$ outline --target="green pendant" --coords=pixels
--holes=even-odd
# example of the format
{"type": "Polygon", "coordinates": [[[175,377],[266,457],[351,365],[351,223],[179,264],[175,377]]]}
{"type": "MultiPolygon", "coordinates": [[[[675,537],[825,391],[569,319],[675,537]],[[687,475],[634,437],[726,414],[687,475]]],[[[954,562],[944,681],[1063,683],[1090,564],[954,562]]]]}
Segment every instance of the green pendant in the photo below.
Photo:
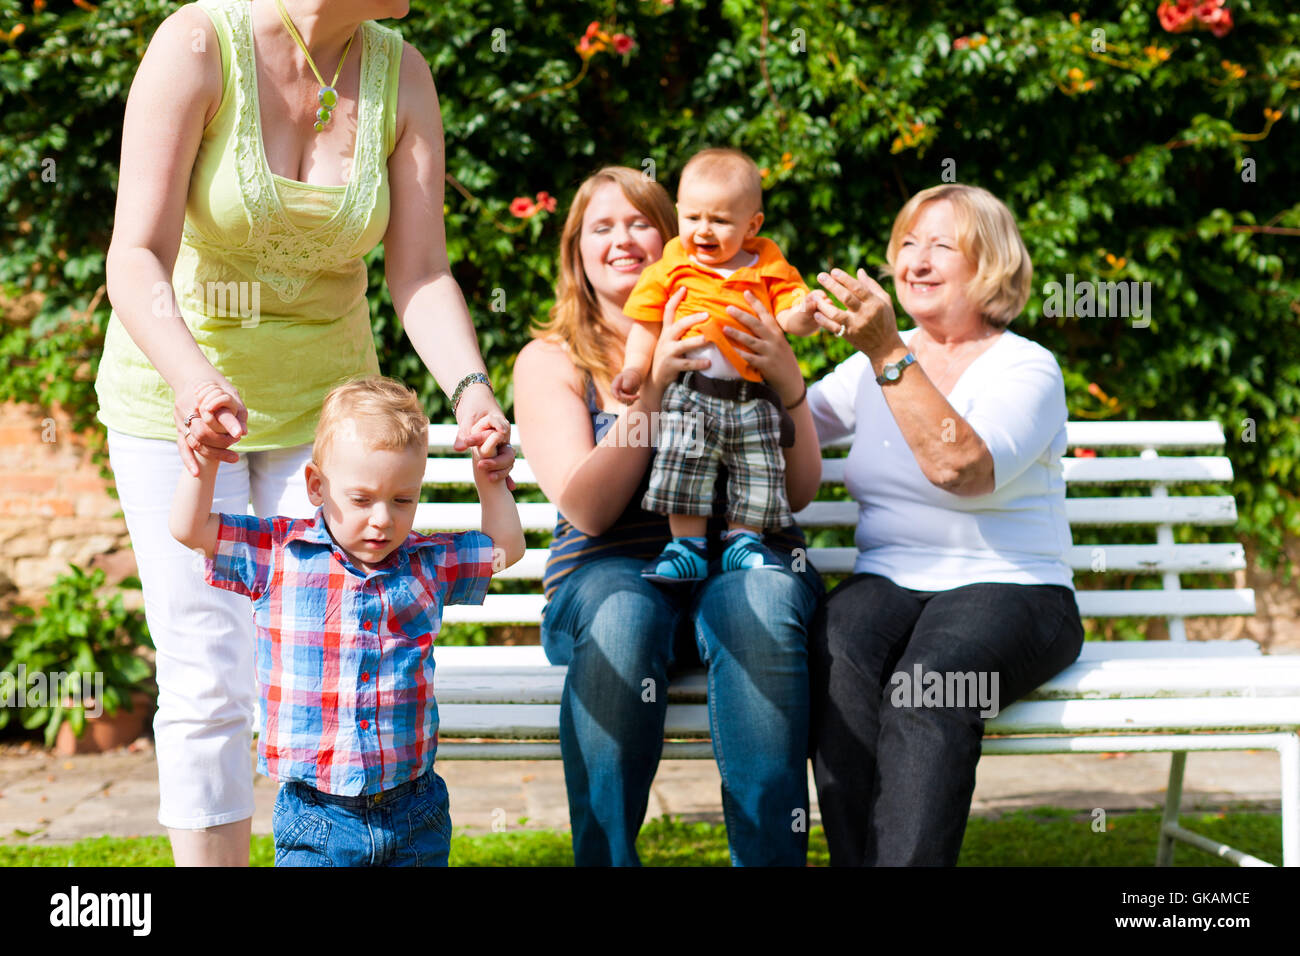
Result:
{"type": "Polygon", "coordinates": [[[317,121],[323,124],[327,124],[332,116],[332,110],[321,106],[316,115],[317,121]]]}
{"type": "Polygon", "coordinates": [[[314,130],[319,133],[319,132],[323,132],[325,128],[325,124],[320,121],[314,122],[314,130]]]}
{"type": "Polygon", "coordinates": [[[325,107],[332,109],[338,102],[338,95],[336,91],[333,87],[322,87],[318,94],[318,101],[325,107]]]}

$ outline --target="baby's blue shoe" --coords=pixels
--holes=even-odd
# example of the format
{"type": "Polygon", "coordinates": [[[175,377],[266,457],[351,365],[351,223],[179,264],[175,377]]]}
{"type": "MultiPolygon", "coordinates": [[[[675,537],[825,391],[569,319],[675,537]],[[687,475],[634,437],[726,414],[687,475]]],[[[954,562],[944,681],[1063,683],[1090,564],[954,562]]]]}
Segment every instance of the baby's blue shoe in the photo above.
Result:
{"type": "Polygon", "coordinates": [[[740,531],[723,537],[730,542],[723,552],[721,559],[721,567],[724,572],[738,570],[765,569],[783,570],[785,565],[761,541],[753,532],[740,531]]]}
{"type": "Polygon", "coordinates": [[[706,579],[708,570],[705,539],[701,537],[680,537],[672,540],[663,550],[660,555],[645,566],[641,572],[643,578],[659,583],[673,584],[695,582],[706,579]]]}

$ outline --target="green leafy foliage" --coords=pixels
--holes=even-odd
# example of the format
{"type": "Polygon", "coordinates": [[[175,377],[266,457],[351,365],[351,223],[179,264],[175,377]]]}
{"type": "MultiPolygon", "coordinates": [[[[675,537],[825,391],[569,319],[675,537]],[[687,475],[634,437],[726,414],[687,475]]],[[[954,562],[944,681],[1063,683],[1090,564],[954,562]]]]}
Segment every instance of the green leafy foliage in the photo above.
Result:
{"type": "MultiPolygon", "coordinates": [[[[1229,435],[1243,530],[1256,538],[1266,565],[1277,560],[1283,533],[1300,531],[1295,475],[1300,455],[1300,288],[1293,251],[1300,238],[1300,157],[1293,128],[1300,119],[1300,15],[1287,4],[1234,0],[1232,32],[1169,34],[1156,21],[1157,0],[1078,3],[1074,15],[1046,2],[986,0],[907,5],[746,0],[612,3],[416,1],[397,27],[427,57],[439,87],[447,148],[446,231],[454,271],[476,320],[481,348],[508,413],[512,360],[552,303],[563,205],[586,174],[609,162],[652,171],[670,190],[686,157],[707,144],[741,146],[766,170],[765,231],[810,278],[828,266],[878,270],[894,216],[907,197],[945,177],[988,187],[1015,211],[1036,266],[1035,293],[1014,328],[1054,350],[1064,367],[1072,418],[1218,419],[1229,435]],[[1046,282],[1151,282],[1151,322],[1044,314],[1046,282]],[[636,40],[626,55],[603,49],[585,60],[575,48],[593,19],[636,40]],[[542,192],[561,198],[559,210],[516,219],[509,204],[542,192]]],[[[73,319],[102,283],[125,93],[149,35],[174,5],[157,0],[123,0],[86,11],[30,13],[30,4],[0,0],[0,24],[27,23],[27,31],[0,50],[3,240],[0,280],[8,294],[34,289],[47,293],[43,332],[0,347],[11,355],[69,323],[77,327],[71,347],[94,343],[98,322],[73,319]],[[40,181],[45,157],[57,160],[57,184],[40,181]]],[[[383,253],[369,255],[374,329],[383,369],[418,388],[434,418],[449,419],[446,400],[403,337],[382,277],[383,253]]],[[[805,374],[814,379],[848,354],[848,344],[819,337],[795,343],[805,374]]],[[[73,380],[71,364],[39,366],[47,379],[73,380]]],[[[31,366],[18,392],[40,401],[31,366]]],[[[94,401],[82,379],[67,394],[94,401]]]]}
{"type": "Polygon", "coordinates": [[[0,647],[0,686],[31,685],[33,675],[44,674],[42,699],[17,708],[0,707],[0,727],[4,727],[15,711],[26,730],[44,728],[46,745],[51,747],[65,719],[79,736],[85,726],[87,700],[102,689],[102,699],[92,704],[110,716],[123,707],[132,710],[132,693],[147,689],[153,674],[152,664],[137,653],[140,648],[153,648],[143,612],[125,609],[119,592],[104,602],[96,595],[106,579],[102,569],[88,574],[72,564],[68,573],[60,576],[46,594],[47,602],[38,612],[22,604],[13,609],[18,622],[8,639],[0,647]],[[50,696],[56,686],[66,689],[68,696],[61,700],[50,696]]]}

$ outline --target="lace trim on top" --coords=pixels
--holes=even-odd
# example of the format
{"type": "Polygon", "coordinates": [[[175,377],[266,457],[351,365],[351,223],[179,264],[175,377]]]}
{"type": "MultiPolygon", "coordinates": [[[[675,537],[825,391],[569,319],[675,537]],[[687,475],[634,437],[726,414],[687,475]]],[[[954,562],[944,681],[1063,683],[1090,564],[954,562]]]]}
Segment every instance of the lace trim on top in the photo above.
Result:
{"type": "MultiPolygon", "coordinates": [[[[294,300],[313,277],[352,261],[347,253],[367,227],[383,174],[383,106],[388,62],[387,37],[368,20],[362,24],[363,39],[357,128],[352,173],[336,214],[322,225],[307,228],[294,224],[282,205],[265,155],[260,122],[250,6],[245,0],[215,4],[227,21],[233,52],[237,176],[250,227],[247,245],[238,253],[253,260],[252,273],[285,301],[294,300]]],[[[229,246],[207,240],[186,220],[182,238],[196,248],[224,258],[231,255],[229,246]]]]}

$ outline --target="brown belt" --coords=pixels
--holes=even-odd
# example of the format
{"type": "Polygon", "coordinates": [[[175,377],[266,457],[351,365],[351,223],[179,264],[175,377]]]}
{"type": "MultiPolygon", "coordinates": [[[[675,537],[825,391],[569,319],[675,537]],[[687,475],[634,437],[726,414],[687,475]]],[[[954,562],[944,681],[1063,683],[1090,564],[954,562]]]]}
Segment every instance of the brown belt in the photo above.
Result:
{"type": "Polygon", "coordinates": [[[784,448],[792,447],[794,443],[794,424],[776,391],[764,383],[742,379],[719,379],[701,375],[694,371],[685,371],[678,379],[679,383],[700,393],[716,398],[742,402],[754,399],[766,400],[777,408],[780,418],[779,445],[784,448]]]}

